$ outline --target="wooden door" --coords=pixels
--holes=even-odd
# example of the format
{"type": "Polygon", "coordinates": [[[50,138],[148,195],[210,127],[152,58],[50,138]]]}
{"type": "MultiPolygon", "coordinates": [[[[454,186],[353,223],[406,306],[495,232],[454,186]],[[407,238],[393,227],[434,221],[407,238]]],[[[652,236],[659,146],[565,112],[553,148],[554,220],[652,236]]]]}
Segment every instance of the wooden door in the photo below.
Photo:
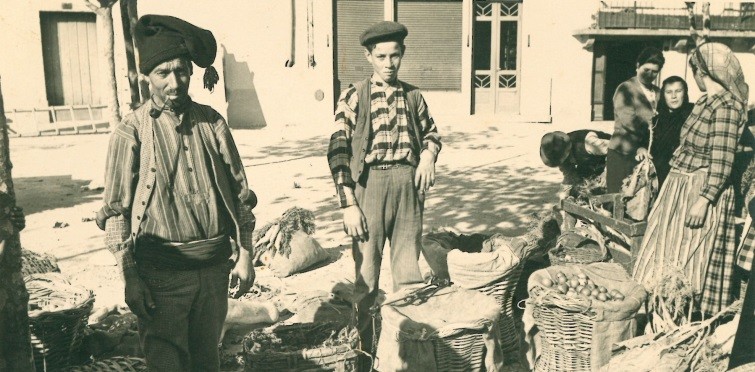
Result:
{"type": "Polygon", "coordinates": [[[96,16],[92,13],[48,12],[41,12],[40,18],[45,76],[48,105],[52,106],[73,105],[98,105],[102,103],[100,80],[99,58],[96,27],[96,16]]]}

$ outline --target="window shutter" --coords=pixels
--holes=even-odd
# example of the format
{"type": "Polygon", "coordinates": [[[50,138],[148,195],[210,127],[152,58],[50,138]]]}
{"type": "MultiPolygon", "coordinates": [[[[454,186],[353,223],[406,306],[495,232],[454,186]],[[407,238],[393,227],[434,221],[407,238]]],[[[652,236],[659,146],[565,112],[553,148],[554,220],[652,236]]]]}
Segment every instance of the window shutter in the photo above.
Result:
{"type": "Polygon", "coordinates": [[[399,79],[417,86],[424,90],[461,91],[462,37],[462,2],[458,0],[399,0],[397,4],[397,20],[408,28],[409,34],[405,42],[407,46],[407,51],[402,63],[399,79]]]}
{"type": "Polygon", "coordinates": [[[337,0],[336,16],[337,20],[337,49],[336,53],[337,63],[337,73],[340,90],[344,89],[353,83],[371,76],[373,68],[364,57],[364,49],[359,42],[359,38],[366,28],[373,24],[383,20],[384,6],[383,0],[337,0]]]}

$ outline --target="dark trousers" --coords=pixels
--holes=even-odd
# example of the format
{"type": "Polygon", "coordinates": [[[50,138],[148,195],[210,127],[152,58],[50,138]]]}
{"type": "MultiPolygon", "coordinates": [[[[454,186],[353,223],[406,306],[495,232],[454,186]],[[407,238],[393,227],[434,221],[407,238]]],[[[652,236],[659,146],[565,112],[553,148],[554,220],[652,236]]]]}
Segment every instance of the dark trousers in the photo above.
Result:
{"type": "Polygon", "coordinates": [[[607,153],[606,164],[606,179],[607,193],[617,193],[621,192],[622,186],[625,179],[631,175],[635,166],[639,163],[635,159],[635,155],[625,155],[610,148],[607,153]]]}
{"type": "Polygon", "coordinates": [[[357,185],[355,192],[358,203],[367,221],[369,236],[366,242],[353,241],[353,253],[356,271],[355,290],[357,320],[361,343],[360,349],[371,354],[374,345],[372,318],[368,310],[374,305],[378,293],[381,262],[386,239],[390,240],[390,260],[394,291],[411,284],[422,283],[423,279],[420,272],[418,262],[421,246],[423,203],[414,185],[414,167],[407,165],[401,165],[389,169],[381,170],[370,169],[366,180],[357,185]]]}
{"type": "Polygon", "coordinates": [[[751,363],[755,363],[755,275],[755,270],[751,270],[742,309],[741,315],[729,361],[729,368],[731,369],[751,363]]]}
{"type": "Polygon", "coordinates": [[[149,371],[153,372],[172,371],[218,371],[220,366],[218,344],[228,307],[228,286],[230,265],[226,262],[209,267],[195,270],[170,270],[149,268],[142,265],[138,267],[140,276],[150,291],[156,307],[152,314],[152,320],[139,319],[139,332],[142,349],[145,355],[149,371]]]}

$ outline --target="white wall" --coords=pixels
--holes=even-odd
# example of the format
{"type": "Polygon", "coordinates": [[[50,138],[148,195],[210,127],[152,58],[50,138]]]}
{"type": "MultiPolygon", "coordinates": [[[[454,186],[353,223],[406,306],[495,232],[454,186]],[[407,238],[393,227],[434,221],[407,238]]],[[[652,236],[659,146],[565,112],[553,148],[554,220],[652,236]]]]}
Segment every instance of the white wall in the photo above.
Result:
{"type": "Polygon", "coordinates": [[[593,23],[591,17],[597,9],[597,2],[573,0],[561,1],[536,0],[525,2],[524,24],[525,26],[523,52],[522,72],[523,76],[522,89],[522,113],[542,114],[547,107],[548,97],[553,97],[550,101],[553,123],[558,124],[565,122],[569,125],[577,125],[582,122],[589,123],[591,109],[592,63],[592,52],[584,49],[581,41],[572,36],[576,30],[587,28],[593,23]],[[530,47],[526,43],[526,35],[530,35],[530,47]]]}
{"type": "Polygon", "coordinates": [[[46,91],[41,38],[40,11],[63,11],[90,12],[84,5],[82,1],[70,1],[73,9],[67,10],[63,9],[63,1],[35,0],[20,1],[8,0],[0,0],[0,46],[3,51],[0,55],[0,78],[2,78],[2,85],[5,109],[26,109],[47,107],[46,91]]]}
{"type": "MultiPolygon", "coordinates": [[[[315,67],[308,66],[307,19],[307,0],[296,0],[295,64],[291,69],[283,66],[289,54],[287,41],[291,34],[290,2],[281,0],[223,0],[196,2],[190,7],[180,0],[164,0],[160,1],[139,1],[139,14],[168,14],[182,18],[212,31],[216,37],[220,48],[219,55],[224,58],[225,72],[227,117],[232,127],[251,128],[267,126],[278,127],[293,124],[300,124],[305,127],[328,125],[332,120],[333,104],[332,9],[330,0],[314,0],[314,43],[315,67]],[[319,89],[325,98],[319,102],[315,97],[319,89]]],[[[200,103],[207,96],[202,90],[200,74],[196,74],[191,91],[200,103]]],[[[216,60],[215,67],[221,71],[221,60],[216,60]]],[[[222,90],[213,94],[223,96],[222,90]]]]}

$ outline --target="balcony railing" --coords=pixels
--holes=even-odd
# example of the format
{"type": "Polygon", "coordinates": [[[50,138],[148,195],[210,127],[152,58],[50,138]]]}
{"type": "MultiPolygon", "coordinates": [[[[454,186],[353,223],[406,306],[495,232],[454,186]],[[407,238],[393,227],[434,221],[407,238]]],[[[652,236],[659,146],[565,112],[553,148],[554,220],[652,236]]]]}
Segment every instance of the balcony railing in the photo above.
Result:
{"type": "MultiPolygon", "coordinates": [[[[653,6],[651,2],[631,1],[601,1],[602,5],[598,12],[597,26],[601,29],[690,29],[688,11],[684,5],[677,7],[663,7],[653,6]]],[[[736,4],[728,4],[716,12],[712,11],[710,15],[711,21],[710,30],[717,30],[755,31],[755,3],[740,3],[736,4]]],[[[699,31],[702,27],[702,12],[700,2],[694,7],[695,25],[699,31]]]]}

